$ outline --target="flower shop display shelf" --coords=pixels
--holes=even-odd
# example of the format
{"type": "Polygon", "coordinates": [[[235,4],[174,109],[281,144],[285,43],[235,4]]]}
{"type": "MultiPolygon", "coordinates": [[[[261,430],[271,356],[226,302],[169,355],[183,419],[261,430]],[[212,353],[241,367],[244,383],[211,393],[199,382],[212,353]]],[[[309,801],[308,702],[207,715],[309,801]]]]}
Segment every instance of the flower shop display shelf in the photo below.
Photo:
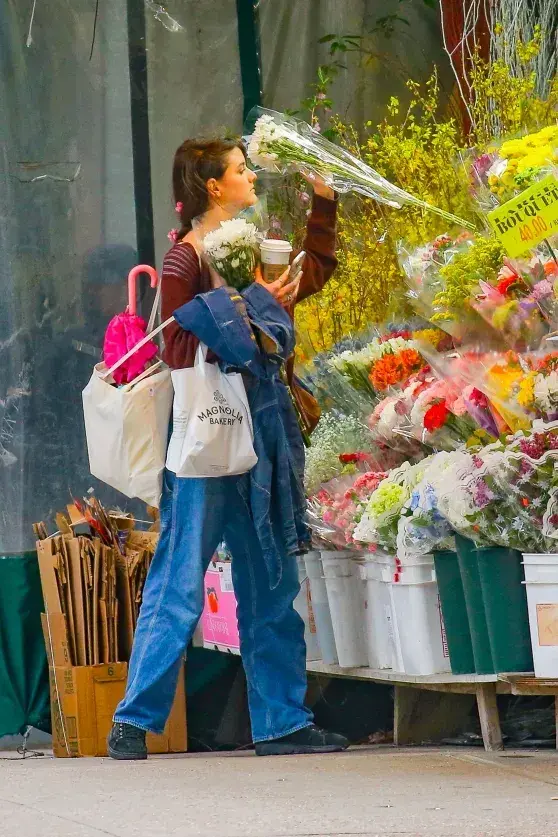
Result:
{"type": "Polygon", "coordinates": [[[369,680],[394,686],[394,744],[400,746],[439,742],[461,731],[463,722],[469,714],[475,701],[478,709],[485,751],[496,751],[504,749],[497,704],[497,695],[501,694],[529,696],[550,695],[555,697],[558,723],[558,679],[536,678],[533,673],[466,674],[454,675],[447,673],[428,675],[409,675],[389,670],[378,670],[362,667],[348,669],[315,661],[307,663],[307,671],[325,676],[369,680]]]}

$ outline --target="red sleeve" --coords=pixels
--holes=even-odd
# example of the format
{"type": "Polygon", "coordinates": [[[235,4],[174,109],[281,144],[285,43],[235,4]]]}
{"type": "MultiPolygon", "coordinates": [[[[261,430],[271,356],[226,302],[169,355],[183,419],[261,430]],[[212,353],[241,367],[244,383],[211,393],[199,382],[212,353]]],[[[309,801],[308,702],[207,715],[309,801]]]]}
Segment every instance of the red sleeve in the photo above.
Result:
{"type": "Polygon", "coordinates": [[[302,249],[307,253],[296,302],[299,302],[321,290],[330,278],[338,263],[335,255],[336,243],[336,226],[337,200],[331,200],[314,194],[312,209],[307,225],[306,235],[302,249]]]}
{"type": "MultiPolygon", "coordinates": [[[[162,272],[161,313],[163,321],[169,318],[177,308],[191,301],[201,290],[201,273],[198,255],[191,244],[177,244],[165,255],[162,272]]],[[[193,367],[199,340],[192,334],[184,330],[175,321],[164,330],[164,347],[163,360],[173,369],[193,367]]]]}

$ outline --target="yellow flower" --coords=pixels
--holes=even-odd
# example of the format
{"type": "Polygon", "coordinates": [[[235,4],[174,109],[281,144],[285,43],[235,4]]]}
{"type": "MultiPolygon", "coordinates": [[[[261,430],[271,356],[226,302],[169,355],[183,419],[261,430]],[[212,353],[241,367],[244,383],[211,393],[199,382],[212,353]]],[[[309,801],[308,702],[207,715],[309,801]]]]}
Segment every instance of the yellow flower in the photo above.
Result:
{"type": "Polygon", "coordinates": [[[526,375],[519,385],[519,388],[517,396],[517,400],[520,405],[526,409],[530,409],[533,405],[535,396],[534,393],[535,377],[535,373],[531,372],[526,375]]]}
{"type": "Polygon", "coordinates": [[[430,329],[423,329],[413,332],[413,339],[422,342],[430,343],[432,346],[437,347],[444,335],[444,332],[438,329],[430,329]]]}

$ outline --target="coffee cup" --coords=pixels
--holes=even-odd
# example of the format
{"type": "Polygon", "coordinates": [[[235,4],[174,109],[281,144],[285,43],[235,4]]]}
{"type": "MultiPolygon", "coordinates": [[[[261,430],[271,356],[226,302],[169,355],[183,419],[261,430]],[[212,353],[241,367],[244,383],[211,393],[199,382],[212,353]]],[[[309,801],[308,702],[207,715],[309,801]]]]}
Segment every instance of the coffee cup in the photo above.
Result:
{"type": "Polygon", "coordinates": [[[273,239],[267,239],[262,241],[260,246],[263,277],[267,283],[271,283],[277,280],[284,272],[290,262],[290,258],[293,248],[289,241],[273,239]]]}

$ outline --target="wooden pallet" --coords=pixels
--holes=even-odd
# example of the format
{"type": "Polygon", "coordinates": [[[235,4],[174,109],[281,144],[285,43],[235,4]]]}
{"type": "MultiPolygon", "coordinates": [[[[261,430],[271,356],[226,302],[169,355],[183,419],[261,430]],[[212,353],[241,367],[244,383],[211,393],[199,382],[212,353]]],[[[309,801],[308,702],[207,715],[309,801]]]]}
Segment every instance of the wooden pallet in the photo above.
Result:
{"type": "Polygon", "coordinates": [[[401,746],[421,743],[428,741],[436,742],[453,736],[460,731],[476,700],[484,745],[487,751],[503,750],[503,744],[496,699],[498,694],[529,695],[555,695],[558,729],[558,679],[538,679],[531,673],[506,673],[482,675],[453,675],[449,673],[424,676],[408,675],[388,670],[376,670],[365,667],[353,668],[344,668],[316,661],[307,663],[307,671],[325,676],[364,680],[393,685],[395,696],[394,719],[394,744],[401,746]]]}

